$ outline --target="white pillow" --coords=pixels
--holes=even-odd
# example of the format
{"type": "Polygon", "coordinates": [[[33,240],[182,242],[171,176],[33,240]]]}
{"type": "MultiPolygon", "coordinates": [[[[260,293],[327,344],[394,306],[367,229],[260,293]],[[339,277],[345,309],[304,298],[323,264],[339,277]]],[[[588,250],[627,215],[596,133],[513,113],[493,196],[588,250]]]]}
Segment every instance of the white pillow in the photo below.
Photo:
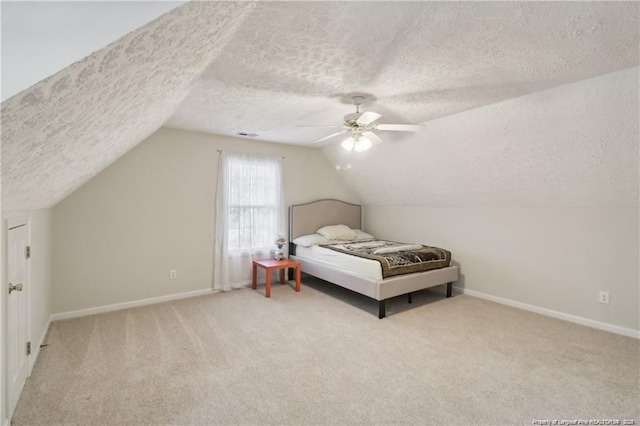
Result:
{"type": "Polygon", "coordinates": [[[327,244],[328,240],[324,237],[318,234],[311,234],[307,235],[301,236],[293,240],[294,244],[306,247],[323,244],[327,244]]]}
{"type": "Polygon", "coordinates": [[[325,226],[317,230],[317,233],[329,240],[352,240],[356,238],[356,233],[352,229],[345,225],[337,225],[325,226]]]}
{"type": "Polygon", "coordinates": [[[355,241],[368,241],[376,239],[373,235],[366,233],[359,229],[353,229],[356,235],[355,241]]]}

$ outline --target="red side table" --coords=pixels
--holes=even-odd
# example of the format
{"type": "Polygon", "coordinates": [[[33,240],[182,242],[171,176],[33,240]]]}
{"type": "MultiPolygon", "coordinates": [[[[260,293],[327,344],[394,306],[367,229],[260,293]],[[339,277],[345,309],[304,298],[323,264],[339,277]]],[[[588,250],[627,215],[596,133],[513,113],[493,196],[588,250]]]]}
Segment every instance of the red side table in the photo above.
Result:
{"type": "Polygon", "coordinates": [[[267,298],[271,297],[271,272],[274,270],[280,270],[280,283],[285,284],[285,272],[287,268],[296,268],[296,292],[299,292],[301,287],[301,266],[300,262],[288,259],[281,260],[271,259],[253,260],[252,288],[257,289],[257,268],[260,267],[265,269],[266,275],[266,296],[267,298]]]}

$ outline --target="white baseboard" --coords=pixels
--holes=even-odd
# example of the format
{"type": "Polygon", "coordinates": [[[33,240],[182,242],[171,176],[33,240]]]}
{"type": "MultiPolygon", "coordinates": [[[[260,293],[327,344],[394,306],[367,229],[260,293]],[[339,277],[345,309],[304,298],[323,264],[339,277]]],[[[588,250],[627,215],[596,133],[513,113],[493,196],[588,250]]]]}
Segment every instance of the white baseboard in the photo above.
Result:
{"type": "Polygon", "coordinates": [[[49,330],[52,319],[52,316],[50,316],[37,345],[36,344],[35,348],[32,346],[32,352],[31,356],[29,360],[29,377],[31,374],[39,356],[41,347],[43,345],[49,330]]]}
{"type": "Polygon", "coordinates": [[[517,308],[555,318],[613,333],[630,337],[640,339],[640,331],[597,321],[540,307],[519,302],[508,299],[495,296],[480,292],[459,287],[454,287],[454,291],[471,296],[517,308]]]}
{"type": "Polygon", "coordinates": [[[204,295],[213,293],[213,289],[205,289],[162,296],[126,302],[72,311],[53,314],[51,317],[51,321],[74,318],[108,312],[164,302],[181,299],[204,295]]]}

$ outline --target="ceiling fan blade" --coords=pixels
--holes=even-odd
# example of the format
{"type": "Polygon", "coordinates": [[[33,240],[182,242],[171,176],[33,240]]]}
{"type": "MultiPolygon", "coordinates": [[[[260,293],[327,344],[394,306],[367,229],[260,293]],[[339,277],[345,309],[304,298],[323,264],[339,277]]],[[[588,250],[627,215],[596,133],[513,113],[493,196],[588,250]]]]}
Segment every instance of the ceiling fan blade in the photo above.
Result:
{"type": "Polygon", "coordinates": [[[314,141],[310,144],[315,144],[329,139],[334,137],[348,132],[349,130],[350,129],[346,129],[341,131],[340,131],[321,138],[314,141]]]}
{"type": "Polygon", "coordinates": [[[400,124],[380,124],[375,126],[375,130],[394,131],[418,131],[424,129],[423,125],[400,124]]]}
{"type": "Polygon", "coordinates": [[[295,127],[304,128],[341,128],[345,126],[341,125],[298,125],[295,127]]]}
{"type": "Polygon", "coordinates": [[[368,111],[363,113],[362,114],[356,121],[357,124],[362,125],[368,125],[379,119],[383,115],[373,112],[368,111]]]}
{"type": "Polygon", "coordinates": [[[362,137],[363,136],[367,138],[374,144],[382,143],[384,142],[379,136],[374,133],[370,131],[362,133],[362,137]]]}

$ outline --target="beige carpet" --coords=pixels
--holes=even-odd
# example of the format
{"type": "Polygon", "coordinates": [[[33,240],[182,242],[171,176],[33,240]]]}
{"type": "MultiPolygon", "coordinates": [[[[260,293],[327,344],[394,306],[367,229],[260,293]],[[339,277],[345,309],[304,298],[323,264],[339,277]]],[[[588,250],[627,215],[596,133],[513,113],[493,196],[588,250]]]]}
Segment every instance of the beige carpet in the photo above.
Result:
{"type": "Polygon", "coordinates": [[[264,289],[235,291],[53,323],[36,367],[25,388],[13,419],[13,424],[76,424],[80,425],[157,424],[453,424],[532,424],[533,419],[632,419],[639,421],[639,341],[461,295],[445,299],[441,288],[416,293],[412,306],[402,297],[390,302],[388,318],[378,321],[376,302],[313,279],[307,279],[300,294],[288,286],[275,285],[271,299],[263,298],[264,289]]]}

